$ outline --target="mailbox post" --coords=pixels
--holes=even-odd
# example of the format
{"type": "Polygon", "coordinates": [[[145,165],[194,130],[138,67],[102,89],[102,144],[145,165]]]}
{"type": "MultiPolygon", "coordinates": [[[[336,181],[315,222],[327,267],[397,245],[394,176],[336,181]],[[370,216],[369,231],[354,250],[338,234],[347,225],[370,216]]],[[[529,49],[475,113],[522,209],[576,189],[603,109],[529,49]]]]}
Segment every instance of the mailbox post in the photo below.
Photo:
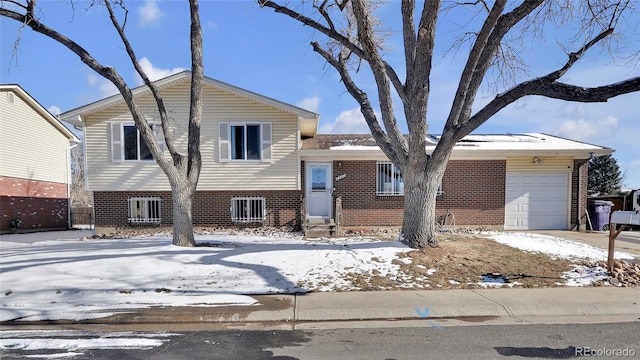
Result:
{"type": "Polygon", "coordinates": [[[610,219],[609,232],[608,252],[607,271],[612,273],[613,267],[613,261],[615,244],[615,240],[620,233],[628,227],[628,225],[640,225],[640,212],[636,211],[614,211],[611,215],[610,219]],[[618,229],[618,225],[623,225],[618,229]]]}

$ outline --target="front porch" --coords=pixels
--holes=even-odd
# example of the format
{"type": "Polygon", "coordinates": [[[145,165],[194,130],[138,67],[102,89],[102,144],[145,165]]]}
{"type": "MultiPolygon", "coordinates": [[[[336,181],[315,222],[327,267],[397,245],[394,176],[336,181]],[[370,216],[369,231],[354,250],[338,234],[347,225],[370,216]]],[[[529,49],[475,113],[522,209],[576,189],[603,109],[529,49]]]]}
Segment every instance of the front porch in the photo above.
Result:
{"type": "Polygon", "coordinates": [[[304,217],[302,224],[302,231],[306,239],[307,238],[336,237],[341,235],[341,231],[340,227],[342,215],[342,199],[339,197],[335,199],[335,208],[333,213],[334,217],[328,218],[308,217],[306,197],[302,202],[303,206],[301,213],[304,217]]]}

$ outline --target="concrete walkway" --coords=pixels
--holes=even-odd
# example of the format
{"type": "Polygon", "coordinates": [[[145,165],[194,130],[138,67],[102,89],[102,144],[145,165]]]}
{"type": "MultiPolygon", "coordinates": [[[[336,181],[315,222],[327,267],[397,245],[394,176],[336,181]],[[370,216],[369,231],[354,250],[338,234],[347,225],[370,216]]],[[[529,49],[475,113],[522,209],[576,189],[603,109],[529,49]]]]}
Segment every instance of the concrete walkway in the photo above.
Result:
{"type": "Polygon", "coordinates": [[[26,244],[43,241],[58,240],[77,240],[85,236],[89,237],[94,234],[94,230],[78,230],[43,231],[39,232],[29,232],[13,234],[4,234],[0,235],[0,242],[4,241],[11,242],[26,243],[26,244]]]}

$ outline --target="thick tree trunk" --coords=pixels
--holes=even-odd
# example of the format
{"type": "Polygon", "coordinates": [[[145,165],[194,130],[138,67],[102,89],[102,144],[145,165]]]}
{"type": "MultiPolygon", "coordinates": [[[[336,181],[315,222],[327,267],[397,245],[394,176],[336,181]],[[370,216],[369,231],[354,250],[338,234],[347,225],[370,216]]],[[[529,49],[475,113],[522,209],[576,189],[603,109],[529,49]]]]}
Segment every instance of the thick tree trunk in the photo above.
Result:
{"type": "Polygon", "coordinates": [[[404,214],[401,235],[402,242],[413,248],[438,247],[438,242],[436,236],[436,228],[435,223],[436,215],[436,198],[443,174],[446,167],[446,163],[435,164],[432,160],[427,169],[416,167],[409,167],[403,171],[404,187],[405,191],[404,200],[404,214]]]}
{"type": "Polygon", "coordinates": [[[187,186],[172,186],[173,221],[173,245],[188,247],[192,247],[196,246],[194,238],[192,218],[192,211],[193,197],[195,190],[187,186]]]}
{"type": "Polygon", "coordinates": [[[419,170],[413,170],[403,172],[405,190],[404,201],[404,212],[401,236],[403,242],[413,248],[435,247],[438,246],[435,229],[435,203],[437,190],[438,186],[433,184],[422,170],[422,174],[418,174],[419,170]]]}

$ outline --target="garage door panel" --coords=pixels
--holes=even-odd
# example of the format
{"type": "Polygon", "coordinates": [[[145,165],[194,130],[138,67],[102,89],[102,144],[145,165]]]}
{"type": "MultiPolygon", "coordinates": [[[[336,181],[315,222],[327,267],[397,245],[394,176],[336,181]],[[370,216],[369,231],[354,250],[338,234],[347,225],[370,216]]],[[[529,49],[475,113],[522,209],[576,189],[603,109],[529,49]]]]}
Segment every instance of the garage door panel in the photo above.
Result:
{"type": "Polygon", "coordinates": [[[513,173],[506,176],[505,202],[505,229],[512,230],[555,229],[566,229],[568,209],[569,177],[567,173],[557,174],[529,174],[513,173]]]}
{"type": "Polygon", "coordinates": [[[566,229],[566,219],[562,217],[558,216],[547,216],[541,215],[539,216],[529,216],[529,220],[528,223],[529,229],[566,229]]]}
{"type": "Polygon", "coordinates": [[[521,207],[517,204],[511,203],[505,206],[505,211],[508,213],[518,213],[520,208],[521,207]]]}
{"type": "Polygon", "coordinates": [[[566,206],[565,201],[560,201],[556,199],[550,200],[543,200],[541,201],[534,201],[527,205],[522,208],[523,212],[527,212],[531,216],[547,216],[551,215],[555,216],[561,214],[567,214],[564,210],[566,206]]]}

